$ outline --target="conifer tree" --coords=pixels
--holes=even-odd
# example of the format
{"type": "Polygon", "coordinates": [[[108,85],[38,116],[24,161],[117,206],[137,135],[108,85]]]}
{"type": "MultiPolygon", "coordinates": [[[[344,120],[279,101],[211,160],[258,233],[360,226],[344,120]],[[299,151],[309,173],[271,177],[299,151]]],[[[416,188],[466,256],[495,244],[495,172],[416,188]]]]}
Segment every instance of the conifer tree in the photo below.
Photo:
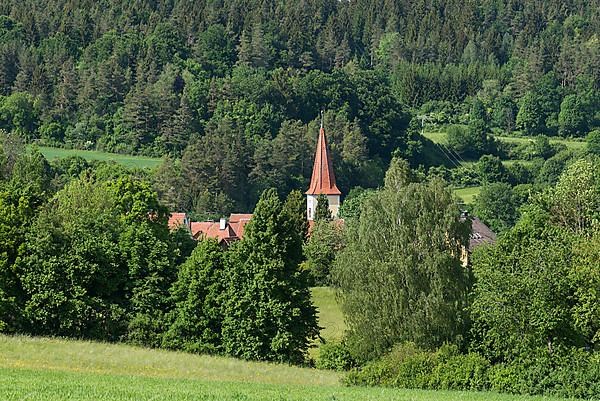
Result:
{"type": "Polygon", "coordinates": [[[220,351],[222,315],[221,313],[222,295],[224,289],[223,274],[224,253],[215,239],[208,239],[200,242],[191,255],[181,267],[179,271],[177,280],[174,284],[171,291],[175,307],[169,318],[172,322],[163,339],[163,346],[174,349],[179,349],[191,352],[214,353],[220,351]]]}
{"type": "Polygon", "coordinates": [[[329,208],[329,202],[327,196],[321,193],[317,198],[317,203],[315,211],[315,221],[327,220],[331,220],[332,216],[331,212],[329,208]]]}
{"type": "Polygon", "coordinates": [[[301,363],[304,359],[309,343],[318,333],[315,309],[311,302],[307,274],[298,268],[302,258],[302,239],[293,218],[283,205],[274,189],[269,189],[263,193],[254,211],[253,217],[246,229],[243,240],[236,244],[229,257],[227,270],[228,274],[227,281],[229,285],[226,291],[222,332],[223,336],[223,349],[228,354],[246,359],[265,360],[294,363],[301,363]]]}

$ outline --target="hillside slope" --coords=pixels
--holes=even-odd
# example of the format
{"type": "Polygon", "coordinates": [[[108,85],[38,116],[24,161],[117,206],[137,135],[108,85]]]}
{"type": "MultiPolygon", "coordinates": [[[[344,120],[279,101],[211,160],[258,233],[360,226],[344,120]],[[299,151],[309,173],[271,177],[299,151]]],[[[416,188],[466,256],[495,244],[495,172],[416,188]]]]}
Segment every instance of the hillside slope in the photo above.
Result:
{"type": "Polygon", "coordinates": [[[241,361],[229,358],[201,356],[172,352],[143,349],[129,346],[68,340],[0,336],[0,399],[9,401],[26,399],[38,401],[91,400],[117,401],[128,400],[266,400],[361,400],[462,401],[493,400],[504,401],[513,400],[534,401],[551,399],[539,397],[523,397],[488,393],[436,392],[374,388],[343,387],[339,383],[339,374],[330,372],[272,364],[241,361]]]}

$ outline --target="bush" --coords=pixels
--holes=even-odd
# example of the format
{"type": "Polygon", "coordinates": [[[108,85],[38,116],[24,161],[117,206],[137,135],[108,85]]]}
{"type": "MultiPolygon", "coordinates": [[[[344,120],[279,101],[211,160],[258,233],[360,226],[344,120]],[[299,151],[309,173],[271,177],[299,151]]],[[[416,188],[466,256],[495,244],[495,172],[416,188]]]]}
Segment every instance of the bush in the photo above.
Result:
{"type": "Polygon", "coordinates": [[[365,365],[361,370],[354,370],[346,377],[346,382],[350,384],[372,386],[377,385],[406,388],[445,390],[484,390],[489,388],[489,382],[487,374],[490,364],[486,359],[476,354],[461,355],[455,345],[445,345],[435,352],[429,352],[421,350],[411,343],[405,343],[394,347],[390,353],[378,360],[365,365]]]}
{"type": "Polygon", "coordinates": [[[590,153],[598,155],[600,155],[600,130],[594,130],[587,135],[586,139],[587,145],[587,149],[590,153]]]}
{"type": "Polygon", "coordinates": [[[489,361],[477,354],[470,353],[465,355],[456,354],[452,356],[445,361],[438,364],[431,373],[429,381],[429,388],[447,390],[475,390],[479,391],[489,389],[489,384],[488,371],[490,367],[489,361]]]}
{"type": "Polygon", "coordinates": [[[356,366],[356,362],[352,356],[348,348],[345,343],[335,342],[330,342],[322,345],[319,349],[319,356],[316,362],[316,367],[319,369],[326,369],[340,371],[349,370],[356,366]]]}
{"type": "Polygon", "coordinates": [[[572,398],[597,399],[600,395],[600,355],[577,349],[560,349],[549,355],[546,349],[542,349],[509,364],[498,364],[489,370],[490,389],[494,391],[518,394],[541,395],[551,395],[559,397],[572,398]]]}
{"type": "Polygon", "coordinates": [[[550,395],[559,397],[595,399],[600,396],[600,355],[573,348],[562,348],[554,350],[551,355],[547,349],[536,350],[529,355],[510,363],[493,365],[484,357],[475,353],[461,354],[456,346],[445,345],[435,352],[421,351],[414,344],[409,343],[395,346],[392,351],[383,357],[349,373],[345,379],[346,384],[374,386],[384,386],[417,389],[443,390],[483,391],[488,390],[505,393],[537,395],[550,395]]]}
{"type": "Polygon", "coordinates": [[[373,386],[377,385],[388,386],[396,386],[399,384],[394,380],[399,374],[399,370],[402,364],[411,359],[416,359],[418,354],[423,352],[413,343],[405,343],[394,346],[391,352],[378,359],[367,364],[359,370],[352,370],[345,379],[347,384],[373,386]]]}

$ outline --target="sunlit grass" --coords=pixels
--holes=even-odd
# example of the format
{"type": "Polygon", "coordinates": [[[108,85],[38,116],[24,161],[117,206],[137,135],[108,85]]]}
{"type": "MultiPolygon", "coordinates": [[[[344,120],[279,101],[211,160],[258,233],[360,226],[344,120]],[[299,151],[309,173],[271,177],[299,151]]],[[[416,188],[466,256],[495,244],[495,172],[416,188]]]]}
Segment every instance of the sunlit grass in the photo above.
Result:
{"type": "Polygon", "coordinates": [[[470,187],[458,189],[455,189],[454,192],[465,204],[468,204],[473,203],[475,196],[478,195],[481,189],[481,186],[477,186],[473,187],[470,187]]]}
{"type": "Polygon", "coordinates": [[[49,160],[59,159],[74,156],[79,156],[89,161],[93,160],[106,161],[113,161],[128,167],[139,168],[153,168],[158,166],[161,162],[161,158],[155,158],[118,154],[96,151],[58,148],[40,146],[38,148],[43,155],[49,160]]]}
{"type": "Polygon", "coordinates": [[[516,401],[558,400],[544,397],[524,397],[491,393],[405,390],[377,388],[345,387],[340,384],[336,373],[274,364],[241,361],[229,358],[201,356],[172,352],[142,349],[124,345],[95,343],[83,341],[0,336],[0,400],[7,401],[27,400],[32,401],[134,401],[164,400],[171,401],[196,400],[297,401],[370,401],[381,400],[404,401],[516,401]]]}

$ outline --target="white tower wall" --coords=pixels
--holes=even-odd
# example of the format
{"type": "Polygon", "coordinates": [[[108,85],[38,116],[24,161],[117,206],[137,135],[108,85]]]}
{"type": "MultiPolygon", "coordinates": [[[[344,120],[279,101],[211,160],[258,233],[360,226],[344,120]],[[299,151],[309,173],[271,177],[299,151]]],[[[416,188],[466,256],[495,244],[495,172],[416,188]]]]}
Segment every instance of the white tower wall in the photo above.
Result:
{"type": "MultiPolygon", "coordinates": [[[[318,195],[315,194],[313,195],[308,194],[307,197],[307,220],[314,220],[316,212],[318,201],[318,195]]],[[[337,219],[339,215],[340,199],[340,195],[327,195],[329,205],[329,209],[333,218],[337,219]]]]}

